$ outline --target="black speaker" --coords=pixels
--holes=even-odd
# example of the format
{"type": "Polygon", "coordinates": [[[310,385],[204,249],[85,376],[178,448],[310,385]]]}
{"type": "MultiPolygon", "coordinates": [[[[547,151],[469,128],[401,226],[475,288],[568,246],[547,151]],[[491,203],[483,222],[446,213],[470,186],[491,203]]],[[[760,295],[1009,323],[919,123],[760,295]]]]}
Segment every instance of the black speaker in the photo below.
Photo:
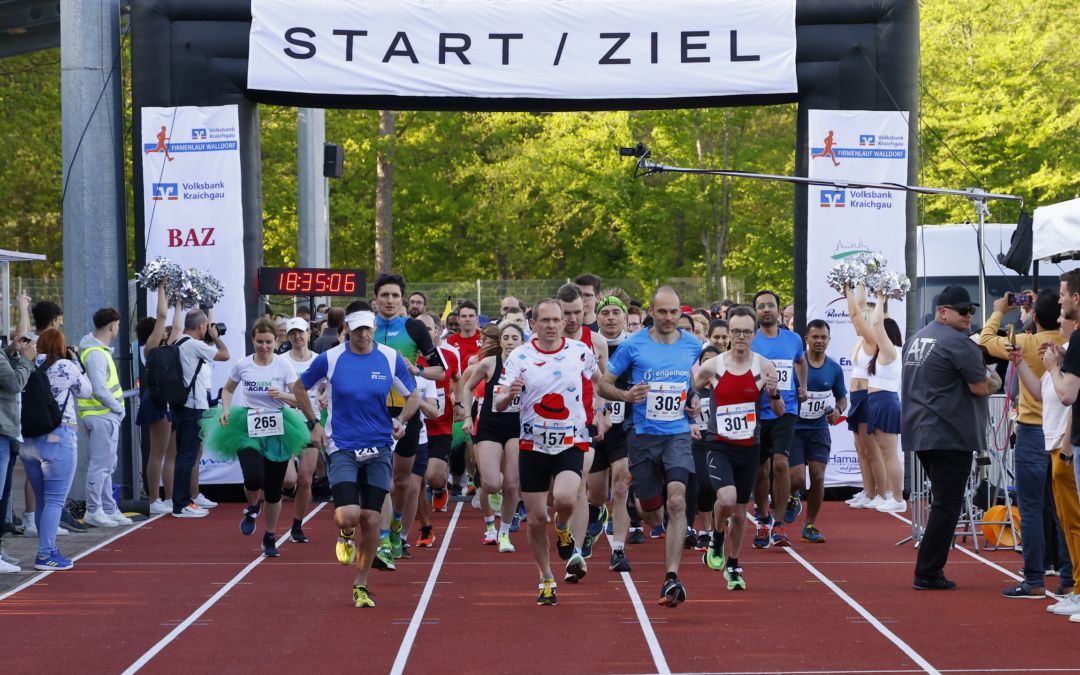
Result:
{"type": "Polygon", "coordinates": [[[998,255],[998,262],[1004,266],[1022,275],[1027,275],[1033,257],[1033,219],[1025,211],[1021,210],[1017,227],[1012,236],[1010,249],[1007,253],[998,255]]]}
{"type": "Polygon", "coordinates": [[[324,165],[323,176],[329,178],[341,178],[343,171],[343,165],[344,155],[342,147],[332,143],[324,143],[324,165]]]}

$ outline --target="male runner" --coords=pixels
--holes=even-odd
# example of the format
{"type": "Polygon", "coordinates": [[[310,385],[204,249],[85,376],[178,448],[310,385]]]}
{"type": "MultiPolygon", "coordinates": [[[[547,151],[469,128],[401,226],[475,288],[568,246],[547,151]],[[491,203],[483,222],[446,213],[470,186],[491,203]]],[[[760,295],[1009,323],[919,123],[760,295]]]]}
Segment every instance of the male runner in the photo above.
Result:
{"type": "Polygon", "coordinates": [[[583,343],[564,337],[562,309],[558,301],[546,298],[534,307],[534,336],[529,342],[515,349],[505,363],[494,407],[500,412],[508,409],[515,397],[520,397],[520,416],[519,467],[522,497],[530,517],[528,521],[528,540],[540,574],[538,605],[556,605],[556,584],[551,569],[545,512],[549,490],[553,496],[558,553],[567,562],[567,572],[580,578],[586,575],[586,563],[575,543],[570,527],[580,488],[584,457],[589,448],[590,438],[586,423],[586,405],[581,392],[582,378],[599,381],[598,363],[592,349],[583,343]]]}
{"type": "Polygon", "coordinates": [[[408,298],[408,315],[412,318],[418,318],[423,312],[427,311],[427,299],[425,293],[418,291],[413,291],[408,298]]]}
{"type": "Polygon", "coordinates": [[[713,531],[709,547],[703,555],[703,562],[713,570],[722,570],[729,590],[745,590],[746,586],[738,560],[747,524],[746,509],[755,483],[760,452],[755,432],[762,407],[762,390],[769,396],[769,404],[774,413],[784,414],[783,398],[778,396],[776,368],[770,361],[751,351],[756,319],[751,308],[741,307],[735,309],[728,324],[732,342],[731,349],[704,363],[694,376],[694,390],[709,388],[713,390],[707,438],[709,477],[716,496],[713,514],[713,531]],[[725,525],[729,520],[730,539],[726,538],[725,525]]]}
{"type": "Polygon", "coordinates": [[[641,308],[635,305],[631,305],[628,307],[627,318],[627,332],[630,334],[640,331],[643,326],[643,313],[641,308]]]}
{"type": "Polygon", "coordinates": [[[763,290],[756,293],[753,303],[758,315],[759,329],[752,346],[753,351],[772,361],[777,370],[778,388],[785,404],[785,414],[777,415],[770,409],[762,410],[761,429],[761,454],[757,481],[754,491],[758,520],[757,535],[752,542],[755,548],[790,545],[782,518],[791,486],[788,457],[794,433],[799,403],[806,398],[804,385],[808,379],[802,339],[791,331],[781,330],[779,326],[780,310],[779,296],[773,291],[763,290]],[[770,515],[770,493],[780,517],[773,519],[770,515]],[[798,389],[794,380],[798,375],[798,389]]]}
{"type": "Polygon", "coordinates": [[[823,501],[825,469],[829,459],[831,444],[830,426],[835,424],[847,406],[847,391],[841,366],[826,354],[830,339],[830,329],[826,320],[814,319],[807,324],[806,336],[808,369],[806,382],[807,398],[800,406],[791,449],[790,461],[791,491],[784,517],[786,523],[793,523],[802,507],[797,493],[806,484],[806,469],[809,465],[810,485],[807,501],[806,521],[802,531],[801,540],[808,543],[825,543],[826,539],[816,528],[816,519],[823,501]],[[836,404],[830,405],[830,399],[834,399],[836,404]]]}
{"type": "MultiPolygon", "coordinates": [[[[603,438],[594,443],[595,453],[587,480],[590,520],[587,536],[598,537],[602,532],[603,519],[591,520],[594,509],[599,514],[607,498],[610,478],[613,528],[613,543],[609,569],[618,572],[630,572],[631,566],[624,553],[631,521],[627,509],[630,476],[627,456],[628,450],[624,423],[628,416],[630,405],[620,400],[614,400],[606,405],[606,412],[610,426],[603,438]]],[[[626,309],[630,299],[622,289],[606,289],[597,304],[599,332],[606,342],[610,354],[614,354],[626,338],[626,309]]],[[[629,373],[624,373],[615,383],[619,389],[628,390],[632,384],[629,373]]]]}
{"type": "Polygon", "coordinates": [[[380,542],[380,513],[391,485],[391,444],[405,435],[407,422],[418,409],[419,399],[405,359],[391,348],[376,343],[373,334],[377,319],[367,303],[360,303],[361,310],[348,314],[345,320],[349,330],[347,342],[319,355],[301,377],[303,387],[309,390],[324,380],[331,385],[326,426],[329,442],[316,422],[308,424],[313,428],[312,441],[327,450],[327,469],[335,504],[335,522],[340,530],[335,549],[338,561],[345,566],[356,561],[353,600],[357,607],[373,607],[375,603],[366,583],[380,542]],[[392,391],[404,399],[400,414],[392,415],[385,404],[392,391]],[[359,557],[355,545],[356,527],[361,529],[359,557]]]}
{"type": "MultiPolygon", "coordinates": [[[[690,419],[698,417],[699,409],[698,397],[691,389],[691,368],[696,363],[701,350],[700,341],[676,328],[682,304],[672,287],[662,286],[653,295],[649,310],[654,326],[633,335],[622,343],[601,379],[600,395],[609,400],[638,404],[633,407],[633,427],[627,434],[630,472],[645,521],[655,528],[663,522],[665,488],[667,493],[668,530],[680,533],[686,532],[685,491],[694,471],[690,435],[697,435],[696,424],[691,430],[690,419]],[[615,383],[624,372],[629,372],[634,385],[629,391],[620,390],[615,383]]],[[[686,591],[677,574],[684,542],[684,537],[674,536],[665,539],[667,572],[659,601],[661,605],[676,607],[686,599],[686,591]]]]}
{"type": "Polygon", "coordinates": [[[601,278],[594,274],[587,273],[578,275],[573,282],[581,292],[583,301],[584,317],[582,323],[594,332],[598,330],[596,310],[596,306],[601,290],[601,278]]]}
{"type": "Polygon", "coordinates": [[[466,299],[457,310],[459,328],[458,332],[446,336],[446,342],[458,350],[461,360],[461,370],[466,368],[470,358],[478,353],[483,339],[478,327],[478,310],[476,304],[466,299]]]}
{"type": "MultiPolygon", "coordinates": [[[[423,377],[434,382],[442,381],[445,369],[424,322],[402,315],[405,280],[400,274],[389,273],[378,276],[374,288],[377,313],[374,335],[375,341],[397,351],[406,359],[412,377],[423,377]],[[418,356],[424,356],[427,366],[416,366],[418,356]]],[[[393,560],[402,556],[401,515],[405,509],[412,468],[418,448],[423,422],[418,414],[410,417],[406,434],[393,448],[393,482],[390,492],[390,503],[384,518],[383,540],[378,552],[378,559],[374,564],[377,569],[394,569],[393,560]]],[[[390,415],[400,415],[405,402],[404,397],[392,390],[387,399],[390,415]]]]}
{"type": "MultiPolygon", "coordinates": [[[[448,503],[448,492],[446,486],[448,475],[448,464],[451,451],[455,406],[460,405],[461,395],[460,389],[461,369],[457,350],[441,341],[442,322],[434,312],[425,312],[418,317],[427,327],[444,365],[446,374],[439,384],[438,401],[440,414],[436,418],[425,420],[428,433],[428,469],[425,477],[432,492],[431,505],[435,511],[445,511],[448,503]]],[[[418,546],[430,546],[434,541],[433,534],[426,544],[425,539],[430,533],[430,527],[423,527],[418,546]]]]}

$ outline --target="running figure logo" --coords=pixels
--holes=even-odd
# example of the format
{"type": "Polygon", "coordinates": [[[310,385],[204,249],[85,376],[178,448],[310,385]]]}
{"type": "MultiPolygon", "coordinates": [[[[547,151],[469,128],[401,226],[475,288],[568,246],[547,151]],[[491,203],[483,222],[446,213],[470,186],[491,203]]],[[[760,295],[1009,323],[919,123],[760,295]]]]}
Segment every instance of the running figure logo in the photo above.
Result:
{"type": "Polygon", "coordinates": [[[833,148],[835,141],[834,136],[834,132],[830,130],[827,137],[823,140],[824,148],[822,152],[811,156],[811,159],[822,157],[827,157],[831,158],[835,166],[839,166],[840,163],[837,160],[833,148]]]}
{"type": "Polygon", "coordinates": [[[167,128],[163,125],[160,131],[156,136],[157,140],[157,146],[146,151],[145,154],[164,152],[168,161],[172,162],[174,158],[170,156],[166,141],[170,140],[167,134],[167,128]]]}

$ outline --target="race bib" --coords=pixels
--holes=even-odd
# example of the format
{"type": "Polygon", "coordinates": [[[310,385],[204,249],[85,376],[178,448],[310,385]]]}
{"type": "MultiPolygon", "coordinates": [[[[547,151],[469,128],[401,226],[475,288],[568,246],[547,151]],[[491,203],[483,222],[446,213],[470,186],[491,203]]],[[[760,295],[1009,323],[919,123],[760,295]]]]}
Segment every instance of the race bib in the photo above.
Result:
{"type": "Polygon", "coordinates": [[[437,407],[438,413],[435,417],[441,417],[445,414],[446,408],[446,395],[444,389],[438,389],[435,396],[437,403],[437,407]]]}
{"type": "Polygon", "coordinates": [[[619,424],[625,422],[625,403],[622,401],[612,401],[610,404],[610,410],[609,419],[612,424],[619,424]]]}
{"type": "MultiPolygon", "coordinates": [[[[520,412],[520,396],[518,396],[513,398],[509,407],[503,412],[508,413],[515,413],[520,412]]],[[[502,393],[509,391],[509,387],[498,384],[494,388],[494,394],[496,397],[502,393]]]]}
{"type": "Polygon", "coordinates": [[[354,450],[352,451],[358,463],[366,462],[379,456],[379,447],[371,447],[369,448],[365,448],[354,450]]]}
{"type": "Polygon", "coordinates": [[[675,421],[681,419],[684,415],[684,409],[687,393],[685,383],[661,382],[652,382],[647,396],[646,403],[646,416],[647,420],[664,421],[675,421]]]}
{"type": "Polygon", "coordinates": [[[554,421],[547,421],[542,425],[533,425],[532,433],[534,449],[549,454],[556,454],[574,446],[574,427],[570,423],[554,421]]]}
{"type": "Polygon", "coordinates": [[[783,391],[790,391],[793,387],[793,366],[794,362],[791,360],[773,360],[777,372],[778,386],[778,390],[783,391]]]}
{"type": "Polygon", "coordinates": [[[248,436],[254,438],[276,436],[284,434],[283,412],[279,409],[251,409],[248,413],[247,420],[248,436]]]}
{"type": "Polygon", "coordinates": [[[697,420],[697,428],[702,431],[707,430],[710,411],[711,401],[709,396],[705,395],[699,397],[700,405],[700,413],[697,420]]]}
{"type": "Polygon", "coordinates": [[[717,434],[723,438],[730,440],[747,440],[753,437],[756,424],[756,407],[754,402],[718,406],[716,412],[717,434]]]}
{"type": "Polygon", "coordinates": [[[828,402],[831,395],[831,391],[807,391],[807,400],[800,404],[799,417],[805,419],[817,419],[823,416],[829,408],[828,402]]]}

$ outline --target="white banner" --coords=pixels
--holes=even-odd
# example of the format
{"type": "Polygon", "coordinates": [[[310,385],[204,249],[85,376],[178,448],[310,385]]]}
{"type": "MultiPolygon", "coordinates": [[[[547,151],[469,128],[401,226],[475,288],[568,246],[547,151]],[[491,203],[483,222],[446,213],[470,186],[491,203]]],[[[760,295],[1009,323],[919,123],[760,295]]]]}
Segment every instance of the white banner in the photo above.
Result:
{"type": "MultiPolygon", "coordinates": [[[[209,272],[225,286],[225,296],[214,309],[214,321],[226,323],[228,329],[223,339],[234,361],[215,363],[212,374],[212,390],[215,395],[224,384],[233,362],[245,354],[247,330],[244,296],[244,265],[238,111],[235,105],[218,107],[142,108],[142,137],[146,261],[160,255],[185,268],[196,268],[209,272]]],[[[208,447],[201,465],[200,480],[204,483],[237,483],[242,481],[238,463],[214,460],[208,447]]],[[[147,308],[156,308],[156,291],[147,296],[147,308]]]]}
{"type": "MultiPolygon", "coordinates": [[[[860,252],[879,252],[888,260],[888,269],[905,273],[906,210],[906,192],[898,191],[809,186],[806,283],[807,295],[806,320],[825,319],[830,324],[831,340],[828,354],[842,365],[850,383],[852,351],[857,339],[848,312],[845,297],[826,284],[827,273],[844,257],[860,252]]],[[[908,113],[897,112],[811,110],[809,114],[810,178],[906,184],[908,163],[908,113]]],[[[862,485],[853,437],[843,423],[832,428],[833,446],[825,480],[827,486],[862,485]]],[[[890,307],[890,315],[899,325],[902,335],[906,329],[904,304],[895,302],[890,307]]]]}
{"type": "Polygon", "coordinates": [[[253,0],[248,63],[248,86],[253,89],[325,94],[454,97],[572,99],[653,98],[789,93],[797,91],[795,64],[795,0],[668,0],[660,3],[653,0],[533,0],[529,1],[447,0],[253,0]]]}

